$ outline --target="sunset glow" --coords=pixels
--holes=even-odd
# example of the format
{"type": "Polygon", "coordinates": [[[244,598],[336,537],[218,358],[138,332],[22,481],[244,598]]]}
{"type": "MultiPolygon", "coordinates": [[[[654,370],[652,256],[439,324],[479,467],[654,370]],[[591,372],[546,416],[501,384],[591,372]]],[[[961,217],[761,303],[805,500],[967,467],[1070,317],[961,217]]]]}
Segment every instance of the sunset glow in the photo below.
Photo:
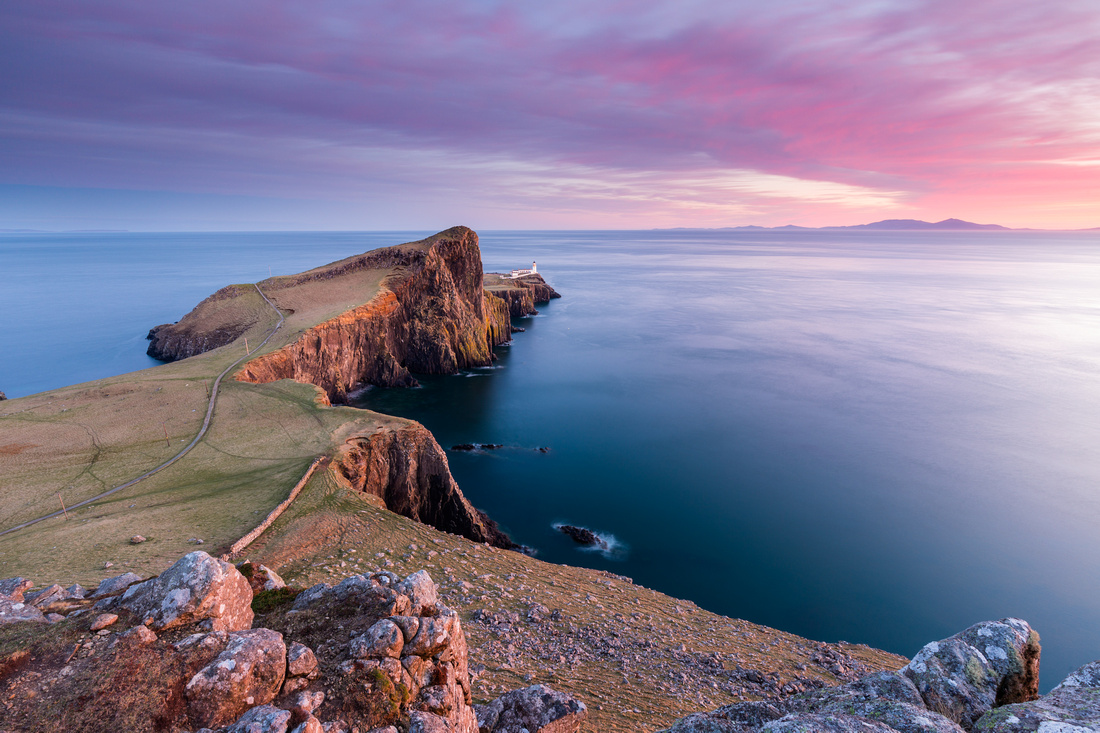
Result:
{"type": "Polygon", "coordinates": [[[431,229],[462,222],[478,228],[550,228],[854,224],[886,218],[964,219],[1016,227],[1069,228],[1100,227],[1100,7],[1092,0],[1043,4],[1001,0],[890,2],[558,2],[549,7],[497,2],[325,2],[163,3],[18,1],[6,4],[0,28],[0,228],[431,229]]]}

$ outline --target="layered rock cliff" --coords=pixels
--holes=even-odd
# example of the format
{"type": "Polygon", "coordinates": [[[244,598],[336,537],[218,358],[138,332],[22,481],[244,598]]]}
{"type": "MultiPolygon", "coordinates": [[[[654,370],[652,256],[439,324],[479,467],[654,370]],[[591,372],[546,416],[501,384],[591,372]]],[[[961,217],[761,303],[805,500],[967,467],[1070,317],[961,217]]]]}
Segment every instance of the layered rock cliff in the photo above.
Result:
{"type": "Polygon", "coordinates": [[[505,535],[489,517],[469,504],[451,475],[445,453],[428,430],[417,424],[396,430],[384,428],[367,435],[349,437],[333,459],[332,468],[349,486],[357,491],[381,498],[389,510],[445,531],[506,549],[518,549],[518,545],[505,535]]]}
{"type": "Polygon", "coordinates": [[[438,374],[453,373],[464,368],[491,364],[493,347],[511,338],[507,304],[484,291],[482,284],[482,267],[477,235],[467,227],[454,227],[423,241],[370,253],[372,260],[389,258],[400,263],[398,271],[384,280],[381,292],[368,303],[308,329],[299,339],[279,350],[250,361],[236,376],[237,380],[260,383],[289,378],[318,385],[332,403],[346,402],[347,393],[358,385],[409,386],[417,384],[411,373],[438,374]]]}
{"type": "Polygon", "coordinates": [[[496,273],[485,274],[484,282],[486,289],[493,295],[505,301],[508,305],[510,316],[519,317],[537,314],[536,304],[562,297],[537,273],[514,279],[508,278],[496,273]]]}

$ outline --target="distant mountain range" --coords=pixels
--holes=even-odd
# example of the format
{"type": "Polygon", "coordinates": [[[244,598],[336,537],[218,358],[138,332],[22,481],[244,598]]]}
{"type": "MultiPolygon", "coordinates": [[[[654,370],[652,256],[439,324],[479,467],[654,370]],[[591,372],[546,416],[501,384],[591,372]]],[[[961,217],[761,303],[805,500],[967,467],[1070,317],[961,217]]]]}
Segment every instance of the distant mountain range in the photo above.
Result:
{"type": "Polygon", "coordinates": [[[1006,231],[1010,228],[995,224],[979,224],[958,219],[951,218],[936,222],[929,222],[912,219],[889,219],[867,224],[844,226],[816,227],[805,227],[793,225],[788,225],[776,227],[763,227],[754,225],[734,227],[723,227],[729,230],[803,229],[851,230],[855,229],[878,230],[950,230],[961,231],[984,230],[1001,230],[1006,231]]]}

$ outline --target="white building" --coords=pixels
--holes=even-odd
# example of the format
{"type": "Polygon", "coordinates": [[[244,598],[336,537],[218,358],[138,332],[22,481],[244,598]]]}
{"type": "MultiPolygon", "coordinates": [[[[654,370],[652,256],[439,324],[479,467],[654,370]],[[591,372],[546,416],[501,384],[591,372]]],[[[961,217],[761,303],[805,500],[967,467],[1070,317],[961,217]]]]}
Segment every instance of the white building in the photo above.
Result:
{"type": "Polygon", "coordinates": [[[533,262],[530,269],[524,269],[512,270],[510,275],[505,277],[511,279],[516,279],[528,275],[537,274],[537,263],[533,262]]]}

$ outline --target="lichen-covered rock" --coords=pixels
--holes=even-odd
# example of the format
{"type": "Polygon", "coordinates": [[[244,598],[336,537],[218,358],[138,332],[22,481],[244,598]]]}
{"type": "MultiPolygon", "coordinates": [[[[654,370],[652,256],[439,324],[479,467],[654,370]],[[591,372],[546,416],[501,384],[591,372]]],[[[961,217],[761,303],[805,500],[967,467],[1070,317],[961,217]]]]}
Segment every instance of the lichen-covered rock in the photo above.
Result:
{"type": "Polygon", "coordinates": [[[223,733],[287,733],[292,713],[269,705],[260,705],[249,710],[232,725],[227,728],[223,733]]]}
{"type": "Polygon", "coordinates": [[[401,615],[408,612],[410,602],[408,597],[395,589],[399,581],[394,574],[387,572],[349,576],[334,587],[320,582],[297,595],[292,610],[301,611],[320,602],[327,606],[357,606],[360,612],[383,616],[401,615]]]}
{"type": "Polygon", "coordinates": [[[1051,692],[1056,692],[1073,688],[1100,688],[1100,661],[1095,661],[1087,664],[1078,669],[1069,675],[1057,686],[1051,692]]]}
{"type": "Polygon", "coordinates": [[[394,623],[387,619],[382,619],[374,624],[363,634],[352,640],[349,646],[349,652],[351,656],[358,659],[391,657],[396,659],[400,657],[404,644],[404,638],[401,629],[394,623]]]}
{"type": "Polygon", "coordinates": [[[288,646],[287,659],[287,676],[292,677],[315,677],[318,673],[318,661],[313,651],[307,646],[298,642],[293,642],[288,646]]]}
{"type": "Polygon", "coordinates": [[[894,733],[891,728],[882,723],[851,715],[804,713],[795,713],[765,724],[760,730],[767,733],[894,733]]]}
{"type": "Polygon", "coordinates": [[[1093,662],[1075,671],[1047,695],[1036,700],[999,707],[983,715],[974,726],[974,733],[1073,733],[1100,732],[1100,662],[1093,662]]]}
{"type": "Polygon", "coordinates": [[[98,631],[106,628],[118,621],[118,614],[105,613],[103,614],[99,614],[93,621],[90,627],[90,631],[98,631]]]}
{"type": "Polygon", "coordinates": [[[901,671],[914,682],[926,706],[949,717],[968,729],[984,714],[995,706],[1025,701],[1037,697],[1040,648],[1037,634],[1022,620],[1009,618],[996,622],[983,622],[949,638],[926,645],[901,671]]]}
{"type": "Polygon", "coordinates": [[[433,612],[438,602],[438,593],[437,586],[424,569],[410,575],[397,586],[397,591],[409,597],[411,605],[410,613],[413,617],[433,612]]]}
{"type": "Polygon", "coordinates": [[[66,590],[61,586],[57,584],[53,584],[40,590],[24,594],[24,602],[35,607],[40,609],[67,596],[66,590]]]}
{"type": "Polygon", "coordinates": [[[413,711],[410,715],[410,722],[409,733],[454,733],[454,729],[445,718],[429,712],[421,711],[413,711]]]}
{"type": "Polygon", "coordinates": [[[325,733],[325,730],[321,722],[316,718],[310,715],[301,723],[294,728],[291,733],[325,733]]]}
{"type": "Polygon", "coordinates": [[[18,602],[10,600],[6,597],[0,597],[0,624],[7,624],[28,621],[45,623],[47,620],[43,613],[36,608],[21,601],[18,602]]]}
{"type": "Polygon", "coordinates": [[[214,558],[201,550],[186,555],[158,577],[131,586],[119,597],[96,606],[105,610],[115,607],[123,608],[135,614],[155,630],[167,629],[208,619],[212,630],[236,631],[250,628],[253,620],[251,605],[253,593],[247,580],[232,564],[214,558]]]}
{"type": "Polygon", "coordinates": [[[442,608],[437,616],[421,618],[416,635],[407,644],[406,653],[419,656],[430,656],[445,647],[460,631],[460,623],[457,613],[448,608],[442,608]]]}
{"type": "Polygon", "coordinates": [[[281,634],[267,629],[254,629],[229,633],[227,647],[187,683],[185,691],[188,702],[188,711],[193,721],[201,725],[212,727],[223,725],[233,720],[250,707],[266,704],[276,697],[282,684],[286,667],[286,647],[281,634]]]}
{"type": "Polygon", "coordinates": [[[587,709],[584,704],[570,696],[543,685],[535,685],[530,687],[509,692],[483,706],[475,706],[480,733],[520,733],[524,730],[534,733],[576,733],[587,717],[587,709]]]}
{"type": "Polygon", "coordinates": [[[24,602],[24,593],[34,587],[34,582],[21,577],[15,577],[6,579],[0,580],[0,598],[6,598],[14,603],[24,602]]]}
{"type": "Polygon", "coordinates": [[[926,708],[917,688],[906,676],[891,672],[879,672],[845,685],[817,690],[799,695],[781,702],[788,712],[842,715],[853,715],[886,724],[900,733],[962,733],[960,726],[953,721],[926,708]]]}
{"type": "MultiPolygon", "coordinates": [[[[713,711],[693,714],[679,720],[670,728],[660,733],[745,733],[758,730],[767,723],[782,717],[787,712],[771,702],[765,701],[755,701],[724,706],[713,711]]],[[[479,722],[481,721],[479,706],[479,722]]]]}
{"type": "Polygon", "coordinates": [[[128,572],[121,575],[105,579],[101,581],[95,590],[89,597],[93,599],[101,598],[124,590],[136,583],[142,581],[142,577],[132,572],[128,572]]]}

